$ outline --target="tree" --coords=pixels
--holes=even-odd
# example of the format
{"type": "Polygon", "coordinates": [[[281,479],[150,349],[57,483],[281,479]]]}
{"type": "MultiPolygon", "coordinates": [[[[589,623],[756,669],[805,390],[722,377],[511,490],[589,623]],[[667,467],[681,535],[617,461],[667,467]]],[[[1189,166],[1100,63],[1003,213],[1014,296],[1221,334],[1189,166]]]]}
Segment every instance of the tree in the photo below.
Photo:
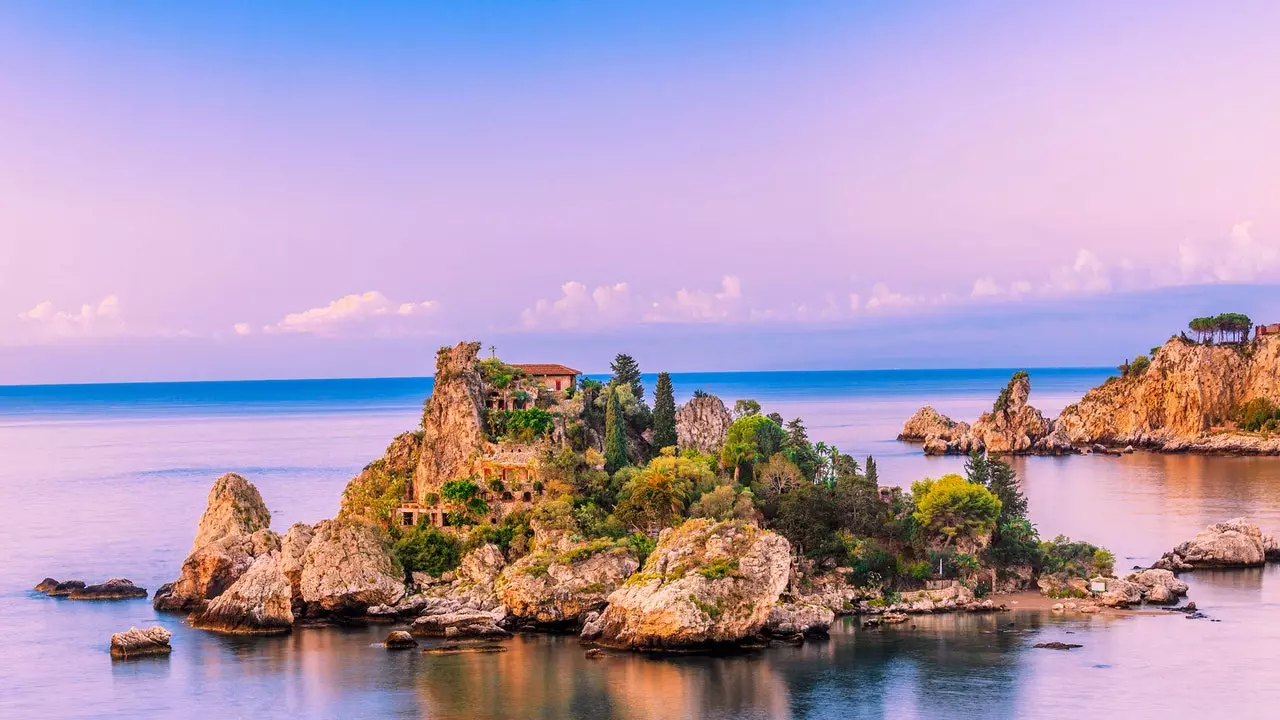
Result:
{"type": "Polygon", "coordinates": [[[970,482],[984,487],[988,486],[991,477],[990,472],[990,466],[984,451],[976,449],[971,452],[964,465],[965,477],[970,482]]]}
{"type": "Polygon", "coordinates": [[[445,533],[426,524],[419,524],[394,544],[393,551],[406,571],[410,573],[423,572],[436,577],[457,567],[461,558],[457,540],[445,533]]]}
{"type": "Polygon", "coordinates": [[[666,372],[658,373],[655,391],[655,398],[653,411],[652,442],[653,446],[658,449],[677,445],[676,420],[675,416],[676,410],[672,384],[670,375],[666,372]]]}
{"type": "Polygon", "coordinates": [[[912,483],[912,494],[916,507],[912,517],[934,536],[945,538],[944,546],[948,546],[957,538],[975,538],[993,531],[1001,510],[1001,501],[987,489],[956,474],[949,474],[935,480],[928,478],[912,483]]]}
{"type": "Polygon", "coordinates": [[[868,455],[866,462],[865,475],[867,482],[874,486],[878,486],[878,471],[877,466],[873,457],[868,455]]]}
{"type": "Polygon", "coordinates": [[[655,536],[663,528],[673,526],[683,515],[695,488],[700,484],[708,484],[714,481],[714,476],[706,466],[694,460],[675,456],[662,456],[655,459],[628,480],[619,493],[619,502],[614,512],[615,518],[629,529],[655,536]]]}
{"type": "Polygon", "coordinates": [[[605,426],[605,470],[611,474],[615,473],[619,469],[627,465],[625,419],[616,388],[611,385],[607,390],[608,396],[605,426]]]}
{"type": "Polygon", "coordinates": [[[1016,519],[1024,519],[1028,509],[1028,502],[1021,490],[1018,478],[1011,466],[1003,460],[996,458],[988,460],[989,472],[989,481],[986,488],[1001,502],[1001,510],[997,522],[1002,525],[1016,519]]]}
{"type": "Polygon", "coordinates": [[[466,525],[475,524],[477,517],[489,513],[490,507],[481,495],[481,487],[470,478],[447,481],[442,484],[440,490],[440,496],[448,508],[448,517],[451,524],[456,525],[466,525]]]}
{"type": "Polygon", "coordinates": [[[761,411],[761,406],[759,402],[753,399],[740,399],[735,402],[733,411],[735,418],[742,418],[754,415],[758,415],[761,411]]]}
{"type": "Polygon", "coordinates": [[[780,449],[783,433],[782,429],[768,418],[755,413],[740,418],[732,423],[727,433],[725,443],[721,453],[721,465],[726,469],[732,468],[735,481],[742,481],[742,471],[747,470],[746,481],[750,480],[751,472],[756,464],[769,458],[780,449]]]}
{"type": "Polygon", "coordinates": [[[637,362],[629,354],[619,353],[610,365],[613,375],[609,384],[622,385],[629,388],[634,398],[642,402],[644,398],[644,389],[641,379],[641,373],[637,362]]]}
{"type": "Polygon", "coordinates": [[[814,446],[809,440],[806,429],[801,419],[797,417],[786,424],[782,445],[782,451],[800,470],[807,481],[812,482],[816,480],[819,462],[814,446]]]}
{"type": "Polygon", "coordinates": [[[804,476],[799,468],[782,453],[776,453],[756,469],[754,474],[756,485],[759,489],[761,498],[768,502],[774,502],[782,495],[799,487],[804,480],[804,476]]]}

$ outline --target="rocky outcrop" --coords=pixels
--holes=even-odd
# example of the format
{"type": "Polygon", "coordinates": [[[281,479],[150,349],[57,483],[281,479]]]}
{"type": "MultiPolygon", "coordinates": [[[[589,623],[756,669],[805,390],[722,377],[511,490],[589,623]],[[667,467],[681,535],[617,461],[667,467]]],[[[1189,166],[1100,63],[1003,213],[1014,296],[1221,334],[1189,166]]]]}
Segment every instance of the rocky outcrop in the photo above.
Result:
{"type": "Polygon", "coordinates": [[[377,523],[388,529],[391,523],[390,513],[394,504],[409,498],[413,477],[421,458],[422,437],[418,433],[406,432],[396,437],[388,447],[383,456],[365,466],[361,472],[346,485],[343,491],[338,518],[344,520],[359,520],[377,523]]]}
{"type": "Polygon", "coordinates": [[[408,649],[417,647],[418,643],[409,632],[401,630],[397,630],[389,633],[383,644],[386,649],[408,649]]]}
{"type": "Polygon", "coordinates": [[[750,524],[695,519],[661,533],[657,546],[641,570],[608,597],[608,608],[593,622],[584,627],[583,637],[610,646],[647,650],[685,650],[736,645],[761,632],[788,581],[791,547],[785,538],[750,524]]]}
{"type": "Polygon", "coordinates": [[[587,613],[604,607],[607,599],[640,566],[633,550],[619,546],[606,539],[577,543],[559,543],[549,547],[543,546],[504,569],[495,583],[497,598],[506,608],[516,622],[551,628],[575,627],[580,624],[587,613]]]}
{"type": "Polygon", "coordinates": [[[223,632],[257,634],[276,634],[289,632],[294,621],[292,610],[292,588],[283,568],[281,553],[274,551],[256,558],[248,570],[225,591],[209,602],[204,610],[192,615],[191,622],[194,627],[223,632]]]}
{"type": "Polygon", "coordinates": [[[415,620],[411,626],[410,632],[416,635],[452,638],[471,637],[500,637],[510,634],[498,624],[506,621],[506,613],[500,608],[488,611],[461,607],[451,610],[432,608],[415,620]]]}
{"type": "Polygon", "coordinates": [[[720,398],[713,395],[702,395],[690,399],[676,411],[677,442],[680,449],[692,448],[704,453],[713,453],[718,451],[724,443],[728,429],[734,419],[720,398]]]}
{"type": "Polygon", "coordinates": [[[1070,451],[1069,446],[1064,446],[1059,435],[1053,435],[1053,425],[1035,408],[1028,404],[1031,387],[1029,374],[1021,371],[1014,374],[995,402],[992,411],[983,414],[971,425],[953,420],[939,413],[930,406],[923,407],[909,418],[897,439],[923,443],[926,454],[964,454],[974,451],[984,451],[996,454],[1026,454],[1036,452],[1060,453],[1070,451]]]}
{"type": "Polygon", "coordinates": [[[390,540],[380,528],[368,523],[328,520],[315,525],[314,534],[303,555],[299,583],[300,597],[308,612],[335,615],[357,615],[376,605],[395,605],[405,593],[404,571],[390,551],[390,540]]]}
{"type": "Polygon", "coordinates": [[[814,603],[793,601],[791,602],[779,602],[772,610],[765,624],[765,631],[771,635],[781,637],[798,635],[825,636],[836,615],[830,608],[814,603]]]}
{"type": "Polygon", "coordinates": [[[131,580],[120,578],[113,578],[103,583],[75,588],[66,594],[67,599],[74,600],[92,600],[96,601],[107,600],[135,599],[147,597],[147,589],[135,585],[131,580]]]}
{"type": "Polygon", "coordinates": [[[281,570],[290,583],[292,597],[301,598],[301,579],[306,551],[315,535],[315,528],[305,523],[299,522],[291,526],[281,540],[280,559],[281,570]]]}
{"type": "Polygon", "coordinates": [[[1157,351],[1146,370],[1110,380],[1086,393],[1080,402],[1064,409],[1057,422],[1076,447],[1100,444],[1113,448],[1131,445],[1159,451],[1178,452],[1280,454],[1280,438],[1236,431],[1233,417],[1244,403],[1261,397],[1280,403],[1280,337],[1259,337],[1245,345],[1200,345],[1175,336],[1157,351]]]}
{"type": "Polygon", "coordinates": [[[1274,536],[1263,533],[1259,527],[1242,517],[1208,526],[1206,530],[1199,533],[1191,540],[1183,543],[1165,554],[1154,564],[1154,568],[1178,572],[1201,568],[1224,567],[1247,567],[1263,565],[1267,560],[1280,560],[1280,549],[1274,536]]]}
{"type": "Polygon", "coordinates": [[[207,507],[201,518],[191,552],[184,561],[179,579],[158,589],[152,601],[157,610],[180,611],[202,610],[207,602],[224,592],[249,568],[255,557],[280,549],[280,537],[269,529],[270,515],[257,489],[240,475],[229,473],[217,478],[209,494],[207,507]]]}
{"type": "Polygon", "coordinates": [[[46,578],[33,589],[52,597],[65,597],[75,592],[82,590],[86,587],[86,583],[82,580],[76,580],[58,581],[52,578],[46,578]]]}
{"type": "Polygon", "coordinates": [[[144,630],[132,626],[128,631],[113,634],[111,638],[110,651],[112,658],[129,659],[147,656],[168,655],[172,650],[170,643],[171,635],[169,631],[159,626],[154,626],[144,630]]]}
{"type": "Polygon", "coordinates": [[[1185,596],[1190,588],[1186,583],[1176,578],[1173,572],[1166,569],[1156,569],[1152,568],[1128,575],[1126,580],[1142,587],[1145,601],[1152,604],[1167,604],[1176,603],[1179,598],[1185,596]]]}
{"type": "Polygon", "coordinates": [[[446,347],[439,349],[432,393],[425,406],[421,446],[430,450],[420,454],[414,477],[414,487],[420,492],[437,487],[443,482],[470,475],[475,459],[484,453],[487,441],[484,422],[485,396],[484,382],[478,365],[477,356],[481,344],[477,342],[463,342],[451,348],[446,347]]]}

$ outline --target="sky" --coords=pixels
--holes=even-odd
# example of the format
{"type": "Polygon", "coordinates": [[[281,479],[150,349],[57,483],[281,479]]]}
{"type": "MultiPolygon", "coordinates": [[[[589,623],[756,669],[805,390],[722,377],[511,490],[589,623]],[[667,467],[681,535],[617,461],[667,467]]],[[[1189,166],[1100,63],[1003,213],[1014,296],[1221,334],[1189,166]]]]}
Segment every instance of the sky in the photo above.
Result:
{"type": "Polygon", "coordinates": [[[561,362],[598,372],[616,352],[631,352],[647,371],[1112,365],[1165,339],[1193,315],[1240,310],[1260,321],[1280,321],[1280,96],[1280,4],[1272,2],[826,2],[507,2],[462,3],[5,2],[0,12],[0,384],[430,374],[436,347],[475,337],[511,361],[561,362]]]}

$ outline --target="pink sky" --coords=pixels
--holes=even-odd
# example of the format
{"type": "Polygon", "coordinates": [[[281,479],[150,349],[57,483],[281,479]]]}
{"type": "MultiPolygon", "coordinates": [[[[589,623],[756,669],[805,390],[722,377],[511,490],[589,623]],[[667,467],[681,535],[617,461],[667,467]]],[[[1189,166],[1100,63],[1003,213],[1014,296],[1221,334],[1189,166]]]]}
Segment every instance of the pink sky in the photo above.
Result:
{"type": "MultiPolygon", "coordinates": [[[[569,355],[636,328],[681,335],[683,326],[723,326],[744,336],[781,327],[817,332],[946,312],[956,333],[989,312],[1092,302],[1100,295],[1230,283],[1273,284],[1280,278],[1279,4],[1146,2],[1045,4],[966,2],[916,5],[743,3],[519,6],[481,9],[257,9],[251,4],[199,11],[160,4],[8,4],[0,10],[0,319],[0,382],[282,375],[421,374],[420,357],[399,364],[361,360],[412,340],[427,348],[460,337],[501,337],[531,349],[550,336],[569,355]],[[149,357],[145,374],[129,361],[149,357]]],[[[945,359],[946,336],[928,354],[945,359]]]]}

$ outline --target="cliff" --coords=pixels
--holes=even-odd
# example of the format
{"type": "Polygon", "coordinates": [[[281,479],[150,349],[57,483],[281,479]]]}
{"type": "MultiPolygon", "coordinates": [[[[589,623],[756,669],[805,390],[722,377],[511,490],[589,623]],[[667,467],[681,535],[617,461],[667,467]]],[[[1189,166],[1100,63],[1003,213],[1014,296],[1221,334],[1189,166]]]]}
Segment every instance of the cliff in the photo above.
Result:
{"type": "Polygon", "coordinates": [[[1149,365],[1112,378],[1087,392],[1081,401],[1064,409],[1058,418],[1048,422],[1027,401],[1031,382],[1024,372],[1014,376],[992,410],[972,425],[951,420],[927,406],[920,409],[906,422],[898,439],[923,443],[926,454],[950,454],[984,450],[995,453],[1060,454],[1095,447],[1143,447],[1157,451],[1280,454],[1280,435],[1244,431],[1238,425],[1239,412],[1248,402],[1263,401],[1280,404],[1280,337],[1266,336],[1244,344],[1202,345],[1176,337],[1157,350],[1149,365]]]}
{"type": "Polygon", "coordinates": [[[487,444],[485,416],[485,384],[477,361],[480,342],[462,342],[451,348],[441,348],[437,355],[437,364],[433,390],[425,406],[421,447],[426,451],[420,453],[414,477],[414,489],[420,493],[425,488],[434,488],[445,482],[472,474],[474,461],[485,452],[487,444]]]}

